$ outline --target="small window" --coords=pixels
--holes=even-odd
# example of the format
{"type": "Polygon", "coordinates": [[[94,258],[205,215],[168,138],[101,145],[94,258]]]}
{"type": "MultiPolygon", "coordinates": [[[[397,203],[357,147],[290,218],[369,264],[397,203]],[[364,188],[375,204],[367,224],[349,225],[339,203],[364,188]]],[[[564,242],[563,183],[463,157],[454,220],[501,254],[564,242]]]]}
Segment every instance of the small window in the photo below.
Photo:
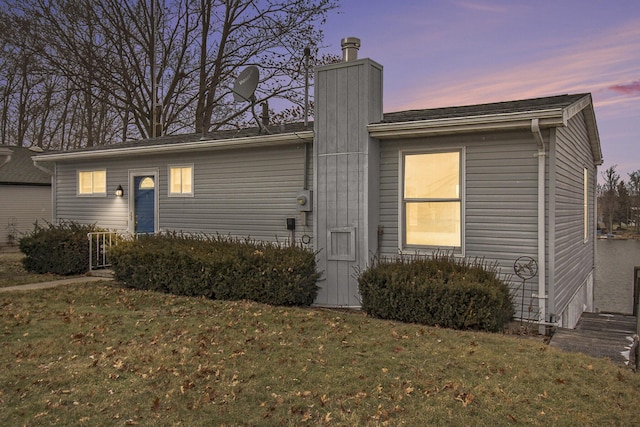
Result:
{"type": "Polygon", "coordinates": [[[402,223],[403,247],[462,248],[462,207],[461,186],[462,182],[461,163],[461,151],[408,154],[403,155],[402,223]]]}
{"type": "Polygon", "coordinates": [[[89,171],[78,171],[78,195],[93,195],[106,196],[106,170],[93,170],[89,171]]]}
{"type": "Polygon", "coordinates": [[[193,165],[182,165],[178,166],[169,166],[169,196],[193,196],[193,165]]]}

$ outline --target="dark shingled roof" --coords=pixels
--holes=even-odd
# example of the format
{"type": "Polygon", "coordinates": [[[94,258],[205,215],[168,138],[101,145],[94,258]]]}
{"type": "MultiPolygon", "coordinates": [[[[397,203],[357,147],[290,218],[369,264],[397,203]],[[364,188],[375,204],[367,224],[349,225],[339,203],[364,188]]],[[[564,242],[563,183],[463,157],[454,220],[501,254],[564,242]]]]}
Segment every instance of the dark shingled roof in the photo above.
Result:
{"type": "Polygon", "coordinates": [[[383,119],[380,123],[390,123],[441,119],[512,113],[553,109],[560,109],[565,108],[582,98],[590,94],[582,94],[562,95],[540,98],[483,104],[464,106],[402,111],[384,114],[383,119]]]}
{"type": "MultiPolygon", "coordinates": [[[[393,123],[479,116],[544,110],[565,108],[589,94],[573,94],[521,100],[474,105],[403,111],[384,114],[381,123],[393,123]]],[[[63,153],[86,152],[135,147],[148,147],[197,142],[203,140],[232,140],[238,138],[257,137],[267,134],[256,127],[251,128],[215,131],[206,134],[196,133],[169,135],[148,139],[127,141],[109,145],[82,148],[64,151],[63,153]]],[[[268,126],[268,133],[273,135],[309,131],[313,131],[313,122],[309,122],[306,127],[301,123],[268,126]]],[[[48,154],[58,154],[49,150],[48,154]]]]}
{"type": "MultiPolygon", "coordinates": [[[[167,135],[159,137],[139,140],[134,140],[113,144],[101,146],[89,147],[65,151],[65,153],[95,151],[106,150],[116,148],[123,148],[167,145],[185,143],[196,142],[202,140],[223,140],[240,138],[255,137],[262,135],[267,135],[267,132],[261,132],[258,127],[240,129],[224,130],[214,131],[206,134],[198,133],[167,135]]],[[[313,130],[313,122],[309,122],[306,128],[303,123],[295,123],[280,125],[268,126],[268,134],[279,134],[308,131],[313,130]]]]}
{"type": "Polygon", "coordinates": [[[11,159],[5,164],[6,157],[0,154],[0,184],[29,185],[51,185],[51,176],[43,171],[35,167],[31,157],[39,153],[28,148],[15,146],[0,145],[1,151],[8,149],[11,151],[11,159]]]}

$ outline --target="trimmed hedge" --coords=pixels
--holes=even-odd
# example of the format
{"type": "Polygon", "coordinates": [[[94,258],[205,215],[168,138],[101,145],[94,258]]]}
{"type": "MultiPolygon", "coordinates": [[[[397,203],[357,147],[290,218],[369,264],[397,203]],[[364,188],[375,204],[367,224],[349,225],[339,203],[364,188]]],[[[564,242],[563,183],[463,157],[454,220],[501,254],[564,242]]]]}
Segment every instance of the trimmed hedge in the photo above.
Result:
{"type": "Polygon", "coordinates": [[[47,227],[42,227],[36,222],[33,230],[20,239],[19,244],[20,249],[25,255],[22,262],[24,267],[27,271],[40,274],[49,273],[61,275],[77,275],[86,273],[88,269],[89,255],[89,245],[86,233],[101,231],[94,225],[84,225],[70,221],[57,224],[47,223],[47,227]]]}
{"type": "Polygon", "coordinates": [[[161,234],[152,236],[141,236],[137,240],[119,243],[110,253],[115,279],[131,288],[151,290],[179,295],[203,297],[214,299],[235,300],[246,299],[268,304],[289,306],[298,305],[309,306],[315,299],[318,291],[315,253],[297,246],[282,247],[276,244],[236,239],[218,236],[187,236],[175,234],[161,234]]]}
{"type": "Polygon", "coordinates": [[[449,254],[437,253],[430,258],[420,258],[388,260],[379,260],[370,268],[358,274],[359,291],[362,297],[362,307],[365,312],[375,317],[456,329],[474,329],[492,331],[501,331],[512,318],[515,312],[508,285],[498,278],[496,265],[488,265],[482,261],[470,261],[456,258],[449,254]]]}

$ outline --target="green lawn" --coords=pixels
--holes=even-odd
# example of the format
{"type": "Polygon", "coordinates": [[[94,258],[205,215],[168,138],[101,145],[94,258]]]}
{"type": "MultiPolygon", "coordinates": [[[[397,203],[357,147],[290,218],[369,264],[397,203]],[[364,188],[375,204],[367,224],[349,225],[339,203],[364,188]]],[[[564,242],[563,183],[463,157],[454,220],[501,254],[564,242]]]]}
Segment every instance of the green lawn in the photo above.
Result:
{"type": "Polygon", "coordinates": [[[50,274],[36,274],[27,272],[22,265],[23,254],[19,252],[9,252],[7,253],[0,253],[0,288],[20,285],[32,283],[36,283],[60,279],[70,278],[69,277],[50,274]]]}
{"type": "Polygon", "coordinates": [[[276,307],[247,302],[224,302],[121,289],[116,284],[106,283],[64,286],[53,289],[0,294],[2,334],[0,356],[0,425],[84,425],[88,426],[139,425],[282,425],[286,426],[431,425],[630,425],[637,421],[640,404],[640,377],[626,367],[618,367],[605,360],[556,351],[539,340],[498,334],[455,331],[373,319],[359,312],[276,307]]]}

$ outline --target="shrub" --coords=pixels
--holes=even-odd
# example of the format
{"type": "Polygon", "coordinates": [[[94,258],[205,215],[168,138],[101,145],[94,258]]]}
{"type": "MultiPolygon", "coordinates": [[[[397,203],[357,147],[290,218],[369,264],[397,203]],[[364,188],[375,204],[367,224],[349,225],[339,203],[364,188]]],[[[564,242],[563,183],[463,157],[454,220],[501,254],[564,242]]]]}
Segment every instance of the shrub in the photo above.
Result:
{"type": "Polygon", "coordinates": [[[449,254],[437,253],[429,258],[420,258],[388,260],[379,260],[370,268],[358,274],[359,289],[362,297],[362,309],[374,317],[459,329],[476,329],[492,331],[500,331],[513,318],[514,310],[508,285],[499,278],[496,265],[488,265],[483,261],[471,261],[455,258],[449,254]]]}
{"type": "Polygon", "coordinates": [[[141,237],[135,241],[125,242],[112,249],[111,256],[115,279],[130,287],[190,296],[203,296],[209,298],[231,300],[247,299],[274,305],[311,305],[317,294],[317,278],[315,253],[297,246],[282,247],[275,244],[228,238],[219,236],[186,236],[173,233],[141,237]]]}
{"type": "Polygon", "coordinates": [[[94,225],[84,225],[67,221],[56,224],[47,223],[47,228],[35,223],[34,230],[22,237],[19,242],[20,249],[25,255],[23,262],[24,268],[28,271],[40,274],[49,273],[61,275],[72,275],[83,274],[88,270],[89,252],[87,233],[99,231],[94,225]]]}

